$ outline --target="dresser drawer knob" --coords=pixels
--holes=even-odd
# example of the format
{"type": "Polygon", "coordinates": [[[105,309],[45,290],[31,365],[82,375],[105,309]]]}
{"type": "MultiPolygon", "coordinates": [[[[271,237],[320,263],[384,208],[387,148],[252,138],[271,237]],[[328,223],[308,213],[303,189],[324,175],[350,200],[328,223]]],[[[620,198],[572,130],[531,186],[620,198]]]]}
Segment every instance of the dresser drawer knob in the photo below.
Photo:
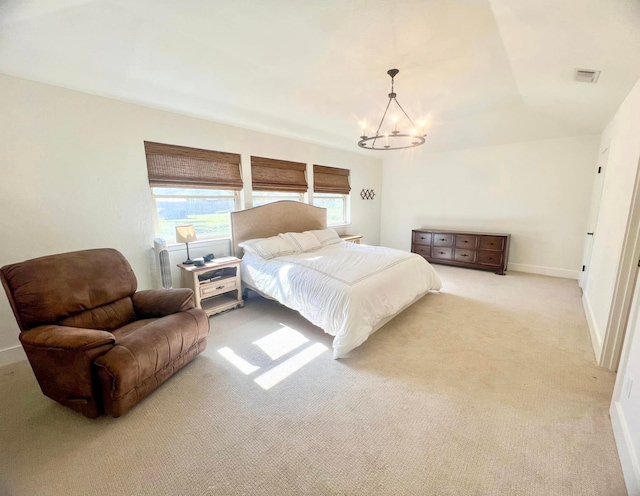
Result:
{"type": "Polygon", "coordinates": [[[443,251],[439,252],[441,254],[445,254],[445,252],[441,252],[443,251]]]}
{"type": "Polygon", "coordinates": [[[460,255],[463,257],[467,257],[469,255],[465,254],[460,255]]]}
{"type": "Polygon", "coordinates": [[[446,241],[446,238],[440,238],[440,241],[446,241]]]}

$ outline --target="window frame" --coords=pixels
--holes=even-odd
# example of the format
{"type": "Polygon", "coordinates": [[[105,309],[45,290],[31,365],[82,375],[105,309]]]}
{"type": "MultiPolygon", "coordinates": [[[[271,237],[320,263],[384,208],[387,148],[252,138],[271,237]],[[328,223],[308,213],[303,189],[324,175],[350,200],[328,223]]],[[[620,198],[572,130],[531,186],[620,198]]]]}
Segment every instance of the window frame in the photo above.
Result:
{"type": "MultiPolygon", "coordinates": [[[[215,200],[222,199],[226,200],[233,199],[233,211],[237,211],[241,209],[241,190],[231,190],[217,189],[217,191],[225,191],[231,194],[226,195],[179,195],[157,194],[154,192],[154,188],[165,188],[195,190],[210,190],[210,188],[202,188],[195,187],[191,184],[180,185],[176,184],[169,186],[149,186],[154,207],[154,217],[155,231],[157,235],[165,239],[168,245],[180,245],[176,241],[174,233],[171,237],[164,238],[161,231],[160,224],[160,219],[157,200],[163,198],[188,200],[193,199],[215,200]]],[[[231,239],[231,228],[229,225],[229,231],[221,235],[209,235],[205,236],[199,235],[195,243],[202,241],[226,240],[231,239]]]]}
{"type": "MultiPolygon", "coordinates": [[[[343,211],[342,220],[337,223],[330,223],[329,219],[329,215],[327,215],[327,227],[336,227],[349,225],[351,222],[351,209],[350,194],[330,193],[325,193],[315,192],[313,196],[313,206],[320,206],[316,204],[316,198],[328,198],[326,199],[338,198],[343,200],[343,211]]],[[[325,206],[320,208],[326,208],[325,206]]]]}

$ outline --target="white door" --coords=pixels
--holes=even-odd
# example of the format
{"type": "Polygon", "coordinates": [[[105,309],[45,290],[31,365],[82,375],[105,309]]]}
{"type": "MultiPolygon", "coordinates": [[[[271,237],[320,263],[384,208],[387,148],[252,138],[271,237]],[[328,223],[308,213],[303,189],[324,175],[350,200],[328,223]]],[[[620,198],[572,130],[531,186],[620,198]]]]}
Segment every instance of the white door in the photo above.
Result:
{"type": "Polygon", "coordinates": [[[579,285],[584,292],[588,276],[594,238],[596,235],[597,221],[601,198],[609,149],[608,147],[600,154],[592,191],[591,202],[583,251],[583,261],[582,270],[579,281],[579,285]]]}

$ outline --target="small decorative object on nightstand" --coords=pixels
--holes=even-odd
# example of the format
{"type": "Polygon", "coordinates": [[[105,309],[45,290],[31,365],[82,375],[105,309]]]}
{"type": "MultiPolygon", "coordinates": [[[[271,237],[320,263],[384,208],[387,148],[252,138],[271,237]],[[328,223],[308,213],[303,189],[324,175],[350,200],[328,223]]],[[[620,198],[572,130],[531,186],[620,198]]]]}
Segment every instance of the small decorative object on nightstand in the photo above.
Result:
{"type": "Polygon", "coordinates": [[[362,235],[357,235],[346,234],[342,235],[339,236],[342,240],[356,244],[361,244],[361,241],[363,237],[362,235]]]}
{"type": "Polygon", "coordinates": [[[241,260],[235,257],[223,257],[214,259],[201,266],[178,264],[181,271],[182,286],[190,288],[194,291],[194,297],[196,305],[204,310],[209,316],[244,305],[241,292],[241,278],[239,269],[241,260]]]}

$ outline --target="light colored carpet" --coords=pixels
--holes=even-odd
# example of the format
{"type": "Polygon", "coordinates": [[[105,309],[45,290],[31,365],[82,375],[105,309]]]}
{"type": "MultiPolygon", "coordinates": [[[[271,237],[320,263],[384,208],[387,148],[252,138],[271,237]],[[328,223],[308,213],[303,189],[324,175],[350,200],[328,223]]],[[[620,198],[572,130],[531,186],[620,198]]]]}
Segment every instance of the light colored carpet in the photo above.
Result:
{"type": "Polygon", "coordinates": [[[626,495],[607,412],[615,375],[595,366],[576,281],[512,272],[504,277],[478,271],[436,266],[444,281],[444,292],[426,296],[372,336],[346,360],[331,360],[330,338],[290,310],[253,295],[244,307],[213,318],[208,350],[121,419],[88,420],[42,396],[26,362],[0,368],[0,492],[3,496],[92,495],[539,495],[626,495]],[[274,361],[253,342],[287,326],[309,340],[274,361]],[[266,391],[255,381],[266,372],[323,345],[328,349],[266,391]],[[246,375],[217,351],[226,347],[258,369],[246,375]]]}

